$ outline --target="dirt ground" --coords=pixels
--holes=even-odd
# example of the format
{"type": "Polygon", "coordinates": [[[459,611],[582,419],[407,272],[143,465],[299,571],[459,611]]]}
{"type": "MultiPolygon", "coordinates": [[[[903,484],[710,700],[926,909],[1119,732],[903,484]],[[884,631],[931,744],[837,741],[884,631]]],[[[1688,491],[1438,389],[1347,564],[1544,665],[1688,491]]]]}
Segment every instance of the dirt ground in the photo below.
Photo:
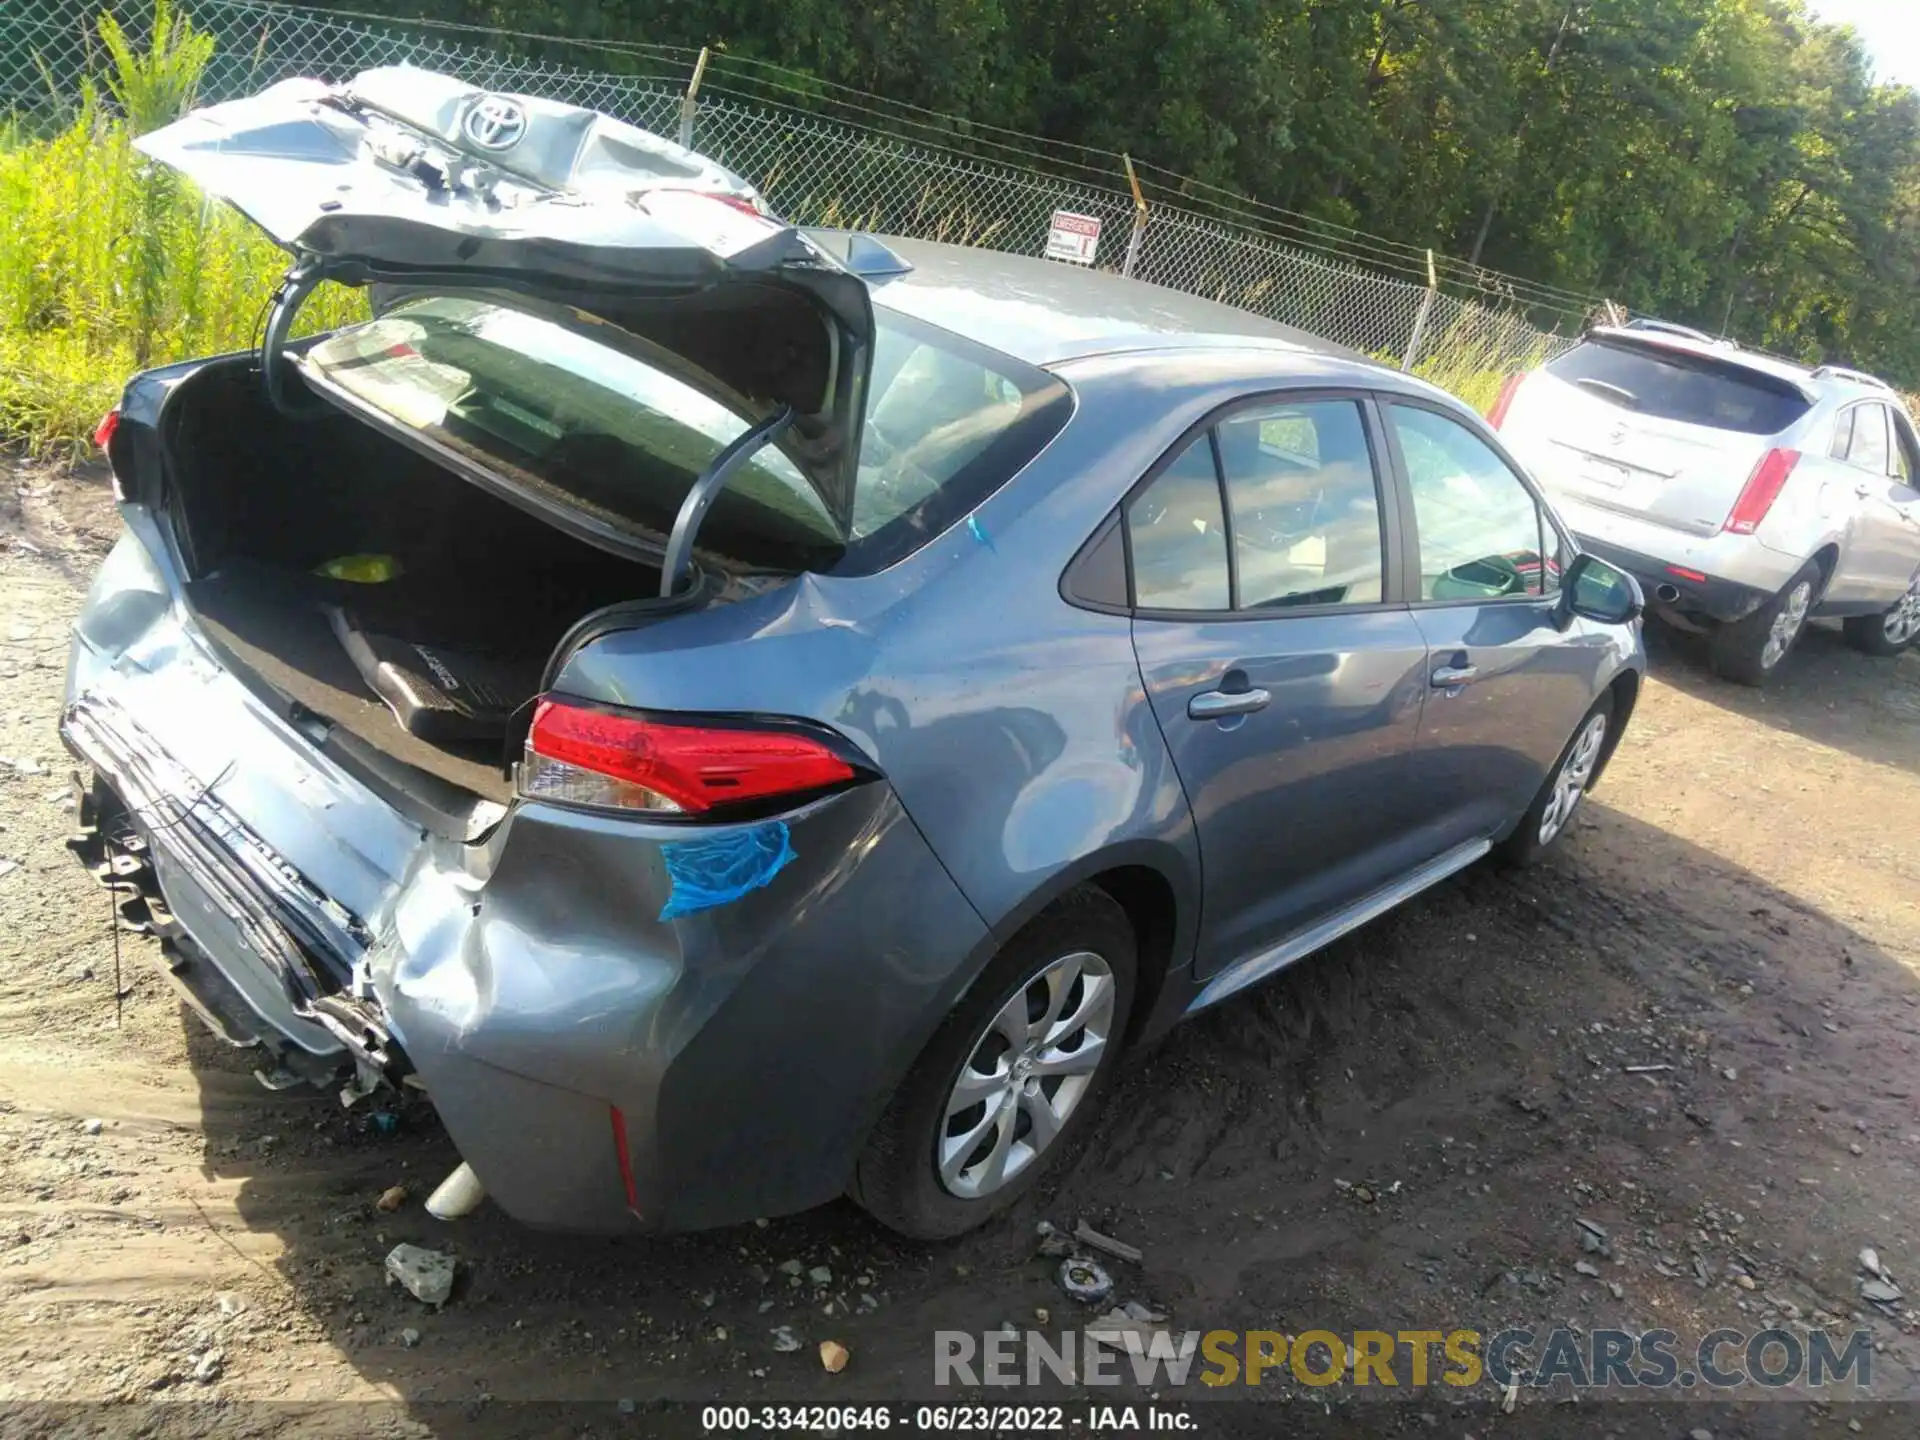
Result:
{"type": "MultiPolygon", "coordinates": [[[[1875,1397],[1920,1397],[1914,1313],[1861,1300],[1856,1253],[1870,1245],[1897,1279],[1920,1281],[1920,906],[1920,656],[1870,662],[1823,629],[1810,633],[1781,688],[1763,695],[1717,683],[1683,640],[1655,635],[1655,677],[1610,775],[1554,858],[1522,876],[1480,866],[1168,1039],[1132,1064],[1072,1171],[979,1234],[935,1248],[896,1241],[849,1205],[715,1235],[611,1241],[530,1234],[492,1210],[443,1226],[418,1205],[454,1157],[424,1106],[377,1114],[312,1092],[269,1094],[179,1006],[143,937],[112,939],[107,898],[64,850],[68,763],[55,734],[68,622],[117,525],[102,483],[0,461],[0,1058],[0,1431],[52,1433],[128,1420],[144,1434],[648,1433],[662,1399],[848,1401],[930,1395],[934,1330],[1034,1325],[1071,1309],[1035,1248],[1035,1222],[1085,1220],[1142,1248],[1141,1264],[1114,1263],[1120,1294],[1170,1313],[1173,1329],[1452,1329],[1456,1324],[1757,1330],[1778,1319],[1872,1330],[1875,1397]],[[402,1239],[451,1251],[464,1267],[454,1302],[435,1314],[382,1282],[381,1257],[402,1239]],[[813,1345],[831,1337],[853,1352],[844,1374],[824,1374],[813,1345]],[[1612,1256],[1582,1254],[1577,1216],[1606,1228],[1612,1256]],[[780,1272],[793,1259],[832,1272],[823,1287],[780,1272]],[[389,1215],[373,1201],[397,1183],[416,1197],[389,1215]],[[776,1354],[769,1332],[784,1324],[807,1344],[776,1354]]],[[[1627,1404],[1524,1391],[1508,1416],[1492,1394],[1427,1391],[1395,1405],[1270,1383],[1257,1392],[1189,1396],[1212,1434],[1260,1418],[1434,1434],[1916,1434],[1915,1409],[1799,1400],[1753,1407],[1627,1404]]]]}

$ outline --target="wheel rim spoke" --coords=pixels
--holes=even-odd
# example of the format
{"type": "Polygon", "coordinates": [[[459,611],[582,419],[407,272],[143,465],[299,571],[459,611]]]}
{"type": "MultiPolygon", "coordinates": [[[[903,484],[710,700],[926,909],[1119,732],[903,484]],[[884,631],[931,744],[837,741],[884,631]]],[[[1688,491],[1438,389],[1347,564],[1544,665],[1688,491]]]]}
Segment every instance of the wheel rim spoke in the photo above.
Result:
{"type": "Polygon", "coordinates": [[[1607,723],[1605,715],[1595,715],[1588,722],[1571,746],[1559,772],[1556,776],[1546,804],[1543,808],[1538,834],[1541,845],[1550,843],[1564,828],[1582,799],[1604,745],[1607,723]]]}
{"type": "Polygon", "coordinates": [[[989,1196],[1031,1165],[1053,1144],[1089,1091],[1106,1053],[1117,993],[1112,970],[1101,956],[1091,951],[1075,951],[1051,960],[1011,995],[979,1033],[949,1092],[934,1156],[937,1175],[948,1192],[966,1200],[989,1196]]]}

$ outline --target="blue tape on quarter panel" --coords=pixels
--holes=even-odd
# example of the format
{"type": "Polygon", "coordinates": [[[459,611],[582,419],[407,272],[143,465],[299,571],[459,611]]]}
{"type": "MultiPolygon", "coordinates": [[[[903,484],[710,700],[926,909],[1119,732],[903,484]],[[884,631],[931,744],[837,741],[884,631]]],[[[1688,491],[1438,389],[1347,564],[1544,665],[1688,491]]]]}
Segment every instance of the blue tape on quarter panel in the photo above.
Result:
{"type": "Polygon", "coordinates": [[[726,904],[770,883],[776,874],[795,858],[786,823],[774,821],[702,840],[666,843],[662,848],[671,882],[670,896],[659,917],[664,921],[726,904]]]}

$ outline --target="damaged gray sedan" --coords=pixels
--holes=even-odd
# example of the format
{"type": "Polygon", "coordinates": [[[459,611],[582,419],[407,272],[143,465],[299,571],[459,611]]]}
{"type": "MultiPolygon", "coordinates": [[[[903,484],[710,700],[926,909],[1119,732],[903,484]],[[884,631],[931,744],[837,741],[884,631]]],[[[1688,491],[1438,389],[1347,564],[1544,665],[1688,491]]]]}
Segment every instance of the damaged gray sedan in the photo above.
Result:
{"type": "Polygon", "coordinates": [[[1238,310],[1043,260],[788,227],[740,179],[667,142],[590,112],[392,69],[337,87],[294,81],[149,134],[142,147],[248,215],[293,256],[257,350],[137,375],[102,431],[126,525],[77,622],[63,735],[89,770],[80,846],[150,930],[191,1006],[274,1087],[311,1082],[355,1099],[407,1084],[429,1095],[479,1187],[529,1225],[599,1231],[720,1225],[809,1207],[845,1193],[910,1235],[954,1235],[1013,1201],[1086,1124],[1124,1048],[1280,969],[1498,847],[1524,863],[1558,838],[1622,735],[1644,670],[1634,581],[1580,552],[1481,422],[1440,391],[1238,310]],[[324,280],[368,288],[374,318],[318,338],[291,339],[302,301],[324,280]]]}

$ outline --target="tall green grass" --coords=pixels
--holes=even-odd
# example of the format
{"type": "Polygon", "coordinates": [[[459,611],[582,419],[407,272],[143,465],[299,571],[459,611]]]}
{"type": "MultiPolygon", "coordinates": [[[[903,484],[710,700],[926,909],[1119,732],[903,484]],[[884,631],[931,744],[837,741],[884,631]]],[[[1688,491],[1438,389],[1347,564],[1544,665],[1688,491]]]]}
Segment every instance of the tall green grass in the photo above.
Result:
{"type": "MultiPolygon", "coordinates": [[[[50,138],[24,138],[14,131],[0,131],[0,435],[38,454],[76,457],[132,372],[178,359],[243,349],[255,342],[265,307],[289,260],[245,220],[132,148],[137,133],[168,122],[192,104],[213,44],[161,0],[147,49],[138,49],[108,16],[99,25],[111,66],[104,78],[108,99],[89,84],[67,128],[50,138]]],[[[302,329],[327,328],[365,312],[361,296],[329,287],[310,298],[302,314],[302,329]]]]}

